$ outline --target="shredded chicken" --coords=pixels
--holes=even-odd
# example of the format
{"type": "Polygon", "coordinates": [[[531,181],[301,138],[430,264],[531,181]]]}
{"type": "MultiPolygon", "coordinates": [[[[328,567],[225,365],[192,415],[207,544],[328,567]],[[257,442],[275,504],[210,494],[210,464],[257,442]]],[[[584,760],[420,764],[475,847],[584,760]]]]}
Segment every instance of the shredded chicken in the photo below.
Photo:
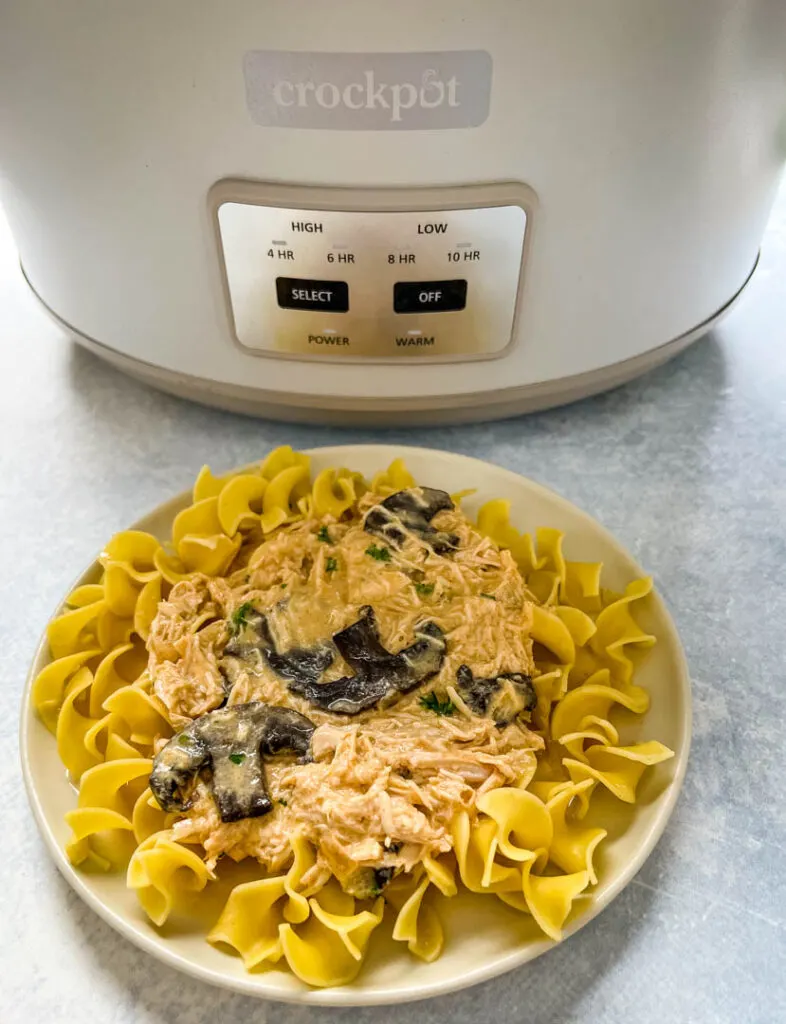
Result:
{"type": "MultiPolygon", "coordinates": [[[[275,810],[261,817],[223,824],[206,783],[200,782],[185,816],[174,826],[177,837],[202,844],[211,867],[223,854],[237,860],[253,856],[269,871],[281,870],[291,857],[289,837],[298,829],[317,849],[317,873],[331,872],[350,889],[358,871],[382,866],[409,870],[422,859],[451,850],[450,823],[459,809],[473,809],[478,792],[531,779],[542,741],[519,715],[502,724],[472,712],[456,692],[456,673],[465,664],[482,680],[508,673],[532,674],[532,607],[512,556],[481,535],[457,508],[437,514],[433,526],[458,536],[457,550],[437,556],[425,540],[409,533],[400,548],[385,545],[363,529],[363,515],[382,498],[368,493],[348,521],[308,519],[286,527],[244,556],[243,564],[226,581],[199,576],[176,585],[160,607],[148,641],[153,689],[176,727],[221,705],[229,681],[228,705],[257,700],[294,708],[318,726],[312,737],[313,762],[305,764],[281,756],[267,760],[268,784],[275,810]],[[223,656],[232,631],[226,620],[249,601],[266,618],[278,651],[317,646],[358,620],[363,607],[372,606],[383,646],[392,653],[411,645],[418,626],[431,621],[443,631],[447,647],[438,674],[397,700],[349,717],[320,709],[292,691],[260,655],[245,660],[223,656]],[[431,690],[445,698],[441,715],[421,701],[431,690]]],[[[338,655],[320,680],[324,683],[353,673],[338,655]]]]}
{"type": "Polygon", "coordinates": [[[168,709],[170,718],[174,725],[184,724],[220,706],[226,696],[215,651],[203,648],[198,634],[190,634],[178,641],[176,647],[181,656],[175,661],[164,661],[157,666],[154,677],[154,692],[168,709]]]}

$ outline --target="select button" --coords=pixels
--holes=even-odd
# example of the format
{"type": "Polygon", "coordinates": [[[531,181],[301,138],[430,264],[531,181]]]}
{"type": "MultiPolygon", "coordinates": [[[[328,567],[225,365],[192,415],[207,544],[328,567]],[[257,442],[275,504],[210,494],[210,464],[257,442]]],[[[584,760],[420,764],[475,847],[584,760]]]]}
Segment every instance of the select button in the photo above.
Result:
{"type": "Polygon", "coordinates": [[[347,312],[349,308],[349,291],[347,282],[288,278],[279,276],[276,280],[277,301],[280,308],[313,311],[347,312]]]}
{"type": "Polygon", "coordinates": [[[462,310],[466,307],[467,287],[467,280],[450,280],[446,281],[416,282],[398,282],[394,284],[394,312],[399,313],[416,313],[453,311],[462,310]]]}

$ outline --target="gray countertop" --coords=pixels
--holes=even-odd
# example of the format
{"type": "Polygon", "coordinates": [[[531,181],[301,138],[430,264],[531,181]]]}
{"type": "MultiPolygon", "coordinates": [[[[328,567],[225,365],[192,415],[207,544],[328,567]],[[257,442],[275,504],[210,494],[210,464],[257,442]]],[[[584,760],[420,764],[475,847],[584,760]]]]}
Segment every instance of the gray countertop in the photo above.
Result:
{"type": "Polygon", "coordinates": [[[0,215],[0,551],[0,684],[7,711],[0,719],[4,756],[0,760],[2,855],[0,862],[1,1024],[101,1022],[105,1024],[312,1023],[319,1019],[377,1024],[416,1021],[641,1024],[648,1022],[773,1022],[786,1020],[786,683],[786,345],[786,189],[782,192],[765,240],[760,267],[742,303],[716,333],[664,367],[615,392],[563,409],[497,424],[386,433],[384,439],[454,450],[494,461],[544,482],[597,517],[653,572],[681,630],[692,671],[695,707],[694,745],[685,787],[666,834],[639,875],[606,911],[565,944],[497,981],[428,1003],[344,1012],[275,1005],[220,991],[178,975],[127,943],[78,900],[52,865],[29,812],[17,763],[17,712],[25,673],[43,624],[68,585],[107,538],[173,493],[187,487],[205,460],[218,470],[253,460],[280,442],[301,446],[380,439],[380,433],[283,426],[212,411],[148,390],[67,343],[35,306],[23,285],[8,232],[0,215]]]}

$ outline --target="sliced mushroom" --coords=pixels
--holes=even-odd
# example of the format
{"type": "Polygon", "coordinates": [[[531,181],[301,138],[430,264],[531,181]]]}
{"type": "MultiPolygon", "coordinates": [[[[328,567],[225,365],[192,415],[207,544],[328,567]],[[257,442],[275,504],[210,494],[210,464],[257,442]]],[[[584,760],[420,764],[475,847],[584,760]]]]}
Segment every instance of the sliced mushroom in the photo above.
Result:
{"type": "Polygon", "coordinates": [[[200,771],[211,769],[210,786],[223,823],[264,815],[271,810],[272,804],[267,789],[263,758],[286,750],[305,758],[308,754],[314,725],[308,718],[289,708],[267,705],[261,702],[251,702],[211,712],[196,720],[170,740],[155,758],[149,784],[152,792],[162,809],[167,812],[184,811],[189,805],[191,792],[200,771]]]}
{"type": "Polygon", "coordinates": [[[377,704],[384,698],[407,691],[439,672],[445,654],[446,644],[442,630],[434,622],[427,622],[415,628],[415,642],[395,655],[387,651],[380,641],[375,615],[370,605],[361,609],[361,618],[333,637],[333,642],[347,663],[354,669],[356,674],[321,684],[310,680],[301,686],[290,683],[290,688],[306,697],[313,704],[330,712],[352,715],[377,704]]]}
{"type": "Polygon", "coordinates": [[[536,705],[537,699],[530,676],[522,673],[503,673],[491,678],[475,678],[469,666],[461,665],[457,672],[458,693],[471,710],[479,715],[492,717],[499,726],[507,725],[518,715],[525,711],[532,711],[536,705]]]}
{"type": "MultiPolygon", "coordinates": [[[[224,658],[235,658],[245,662],[262,655],[275,673],[296,685],[290,688],[299,693],[307,682],[315,682],[332,663],[336,652],[328,644],[319,644],[311,648],[293,648],[285,652],[278,651],[266,617],[255,611],[246,615],[243,630],[238,635],[229,641],[224,649],[224,658]]],[[[230,677],[235,675],[230,669],[230,677]]]]}
{"type": "Polygon", "coordinates": [[[445,491],[424,487],[407,489],[394,493],[367,513],[364,523],[364,529],[396,546],[404,542],[407,532],[412,533],[428,544],[436,554],[446,554],[458,548],[459,540],[457,535],[437,530],[429,524],[438,512],[454,509],[454,503],[445,491]]]}
{"type": "Polygon", "coordinates": [[[267,621],[263,619],[262,636],[264,643],[262,653],[273,671],[282,677],[298,684],[318,680],[322,674],[332,663],[335,657],[334,649],[325,644],[318,644],[310,648],[292,648],[285,652],[278,652],[267,621]]]}

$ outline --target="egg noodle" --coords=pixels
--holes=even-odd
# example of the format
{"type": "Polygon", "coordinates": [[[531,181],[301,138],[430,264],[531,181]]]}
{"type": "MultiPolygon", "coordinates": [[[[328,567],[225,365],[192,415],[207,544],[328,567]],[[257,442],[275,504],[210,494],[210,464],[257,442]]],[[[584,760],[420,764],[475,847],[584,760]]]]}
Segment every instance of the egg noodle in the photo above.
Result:
{"type": "Polygon", "coordinates": [[[357,977],[374,930],[384,922],[415,957],[432,962],[446,941],[437,906],[462,888],[493,897],[531,917],[546,936],[558,941],[577,900],[597,883],[595,855],[607,832],[584,821],[593,793],[601,788],[630,805],[645,768],[674,756],[657,740],[621,745],[614,711],[646,713],[650,697],[634,680],[634,654],[656,642],[637,625],[632,608],[650,593],[650,579],[632,580],[621,594],[601,586],[601,564],[565,561],[560,531],[546,528],[520,535],[509,522],[509,502],[494,499],[481,507],[473,524],[460,509],[461,497],[417,485],[400,459],[369,481],[350,469],[324,469],[312,481],[309,457],[282,446],[254,470],[217,478],[204,466],[195,483],[192,503],[175,517],[167,543],[139,530],[115,534],[100,556],[100,580],[77,588],[47,629],[51,660],[34,681],[32,699],[78,792],[78,806],[65,816],[73,834],[65,847],[72,864],[89,871],[121,871],[156,927],[220,879],[231,861],[254,871],[231,889],[206,939],[255,969],[283,961],[302,981],[315,986],[342,985],[357,977]]]}

